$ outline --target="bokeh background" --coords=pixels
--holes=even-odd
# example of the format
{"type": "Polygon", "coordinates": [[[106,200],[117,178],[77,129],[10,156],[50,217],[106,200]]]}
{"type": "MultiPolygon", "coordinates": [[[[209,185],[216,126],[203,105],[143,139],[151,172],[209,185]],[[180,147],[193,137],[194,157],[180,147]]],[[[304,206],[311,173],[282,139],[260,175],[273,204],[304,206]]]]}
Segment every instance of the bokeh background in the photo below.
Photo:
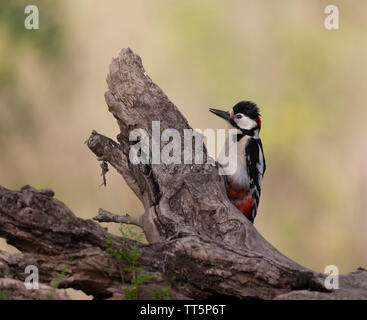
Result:
{"type": "MultiPolygon", "coordinates": [[[[209,107],[229,108],[240,100],[253,100],[260,106],[263,118],[262,136],[267,165],[259,211],[255,225],[265,238],[286,255],[303,265],[318,271],[331,264],[338,266],[340,272],[348,272],[367,265],[367,165],[366,115],[367,91],[367,2],[363,0],[343,1],[299,0],[263,1],[162,0],[108,1],[86,0],[33,0],[40,10],[40,29],[29,31],[24,28],[24,9],[29,1],[17,0],[0,0],[0,185],[16,190],[27,183],[39,188],[50,187],[79,217],[92,218],[100,206],[110,211],[140,215],[143,210],[138,200],[119,175],[111,169],[107,176],[107,187],[99,187],[102,181],[100,167],[94,156],[84,144],[92,129],[114,138],[119,130],[104,101],[105,79],[111,59],[124,47],[130,47],[141,56],[147,72],[186,116],[193,128],[223,128],[223,121],[207,112],[209,107]],[[324,8],[330,4],[338,5],[340,15],[340,29],[332,31],[324,29],[324,8]]],[[[16,250],[0,239],[0,248],[10,251],[16,250]]],[[[116,226],[110,227],[113,232],[118,231],[116,226]]]]}

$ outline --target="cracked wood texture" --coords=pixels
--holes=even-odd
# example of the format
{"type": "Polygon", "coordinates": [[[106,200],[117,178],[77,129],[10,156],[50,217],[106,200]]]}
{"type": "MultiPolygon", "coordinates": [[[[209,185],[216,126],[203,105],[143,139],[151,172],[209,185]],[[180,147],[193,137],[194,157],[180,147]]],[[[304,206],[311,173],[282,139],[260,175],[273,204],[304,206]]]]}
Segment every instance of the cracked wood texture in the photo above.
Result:
{"type": "MultiPolygon", "coordinates": [[[[108,87],[105,97],[108,108],[117,121],[119,128],[117,142],[94,131],[85,143],[98,159],[114,167],[122,176],[144,205],[145,211],[140,217],[118,216],[101,209],[95,220],[102,222],[130,222],[142,228],[148,241],[148,245],[112,236],[114,245],[126,248],[138,247],[143,251],[140,261],[144,271],[152,276],[140,289],[138,298],[146,298],[157,289],[170,285],[173,299],[239,298],[252,299],[367,299],[367,271],[361,268],[356,271],[340,277],[338,290],[326,290],[324,286],[325,275],[303,267],[282,254],[263,238],[252,224],[231,204],[226,195],[223,178],[219,175],[215,165],[205,164],[132,164],[129,160],[130,145],[129,134],[134,129],[143,128],[154,142],[152,131],[152,121],[160,121],[160,131],[170,128],[177,129],[183,138],[185,129],[191,129],[186,119],[158,86],[149,77],[143,67],[141,59],[129,49],[124,49],[112,61],[107,79],[108,87]]],[[[123,297],[123,288],[128,287],[129,275],[121,278],[118,263],[105,252],[107,231],[94,221],[77,218],[66,205],[54,198],[53,191],[46,189],[38,190],[26,185],[19,191],[12,191],[0,186],[0,236],[6,238],[8,243],[19,249],[22,253],[10,254],[0,251],[0,289],[14,298],[42,299],[45,295],[27,292],[19,284],[25,279],[24,269],[27,264],[39,266],[41,283],[46,293],[51,282],[64,267],[69,258],[73,258],[64,278],[54,297],[58,299],[67,298],[62,288],[73,288],[99,299],[123,297]],[[18,291],[10,288],[17,288],[11,281],[18,283],[18,291]]],[[[160,150],[169,142],[161,142],[160,150]]],[[[204,160],[207,150],[203,147],[204,160]]]]}

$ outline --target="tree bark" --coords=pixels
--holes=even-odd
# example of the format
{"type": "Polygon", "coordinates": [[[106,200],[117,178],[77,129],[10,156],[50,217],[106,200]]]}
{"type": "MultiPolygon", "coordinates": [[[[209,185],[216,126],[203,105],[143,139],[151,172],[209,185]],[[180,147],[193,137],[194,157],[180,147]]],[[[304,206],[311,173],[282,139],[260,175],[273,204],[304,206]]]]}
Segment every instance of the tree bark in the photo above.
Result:
{"type": "MultiPolygon", "coordinates": [[[[153,277],[140,288],[139,297],[146,298],[157,289],[170,285],[173,299],[199,299],[219,297],[253,299],[367,299],[367,271],[361,268],[354,272],[339,277],[339,290],[327,290],[324,285],[325,275],[303,267],[282,254],[263,238],[256,229],[227,199],[223,178],[218,173],[217,166],[210,164],[132,164],[129,160],[130,143],[128,134],[134,129],[140,128],[148,132],[150,140],[154,141],[152,134],[152,121],[160,121],[160,131],[173,127],[184,137],[184,129],[191,129],[186,119],[164,93],[149,77],[144,69],[140,58],[129,49],[124,49],[112,61],[107,79],[108,87],[105,97],[108,108],[117,121],[120,131],[117,137],[117,142],[94,131],[85,143],[104,165],[108,163],[122,176],[144,205],[145,211],[140,217],[120,216],[100,208],[99,215],[93,219],[100,222],[130,223],[142,227],[149,244],[144,244],[110,235],[114,246],[130,250],[137,246],[142,252],[140,262],[145,272],[153,277]]],[[[81,290],[97,299],[123,296],[123,291],[129,284],[129,274],[120,275],[121,268],[129,266],[122,258],[121,265],[105,251],[108,245],[105,239],[109,233],[95,222],[78,218],[61,202],[54,198],[51,190],[37,190],[27,185],[19,191],[12,191],[0,186],[0,235],[23,253],[16,254],[0,253],[0,290],[16,298],[35,298],[20,288],[17,293],[10,290],[11,285],[6,285],[7,279],[21,283],[25,279],[24,269],[27,264],[37,265],[40,271],[40,281],[47,289],[51,282],[64,268],[68,260],[73,258],[59,288],[73,288],[81,290]]],[[[61,290],[54,298],[66,298],[61,290]]],[[[160,146],[161,151],[168,142],[162,142],[160,146]]],[[[204,146],[203,151],[204,159],[208,155],[204,146]]]]}

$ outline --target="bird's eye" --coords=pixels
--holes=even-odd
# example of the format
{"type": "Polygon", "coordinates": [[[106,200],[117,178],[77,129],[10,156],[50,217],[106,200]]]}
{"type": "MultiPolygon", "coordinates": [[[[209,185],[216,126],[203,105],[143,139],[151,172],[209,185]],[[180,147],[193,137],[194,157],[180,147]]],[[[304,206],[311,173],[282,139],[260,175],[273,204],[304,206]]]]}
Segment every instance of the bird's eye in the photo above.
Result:
{"type": "Polygon", "coordinates": [[[241,114],[237,114],[235,117],[237,118],[235,119],[241,119],[242,117],[242,115],[241,114]]]}

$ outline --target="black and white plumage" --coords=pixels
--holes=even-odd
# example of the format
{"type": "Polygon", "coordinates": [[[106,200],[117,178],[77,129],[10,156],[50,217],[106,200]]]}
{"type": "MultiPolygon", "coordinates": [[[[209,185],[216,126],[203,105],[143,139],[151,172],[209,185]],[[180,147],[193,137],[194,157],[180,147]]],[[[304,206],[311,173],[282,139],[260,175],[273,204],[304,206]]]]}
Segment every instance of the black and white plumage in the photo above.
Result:
{"type": "Polygon", "coordinates": [[[256,215],[260,199],[262,182],[262,179],[265,172],[266,166],[261,139],[251,138],[247,144],[246,149],[246,153],[247,167],[249,178],[250,185],[249,186],[249,192],[253,199],[253,205],[250,213],[248,217],[252,222],[256,215]]]}
{"type": "Polygon", "coordinates": [[[266,166],[262,144],[259,134],[261,127],[261,120],[258,107],[253,103],[249,101],[242,101],[235,105],[230,112],[223,111],[215,109],[210,109],[211,112],[223,118],[229,123],[231,130],[218,160],[222,173],[226,176],[227,186],[227,194],[232,203],[252,222],[256,216],[260,198],[262,181],[266,166]]]}

